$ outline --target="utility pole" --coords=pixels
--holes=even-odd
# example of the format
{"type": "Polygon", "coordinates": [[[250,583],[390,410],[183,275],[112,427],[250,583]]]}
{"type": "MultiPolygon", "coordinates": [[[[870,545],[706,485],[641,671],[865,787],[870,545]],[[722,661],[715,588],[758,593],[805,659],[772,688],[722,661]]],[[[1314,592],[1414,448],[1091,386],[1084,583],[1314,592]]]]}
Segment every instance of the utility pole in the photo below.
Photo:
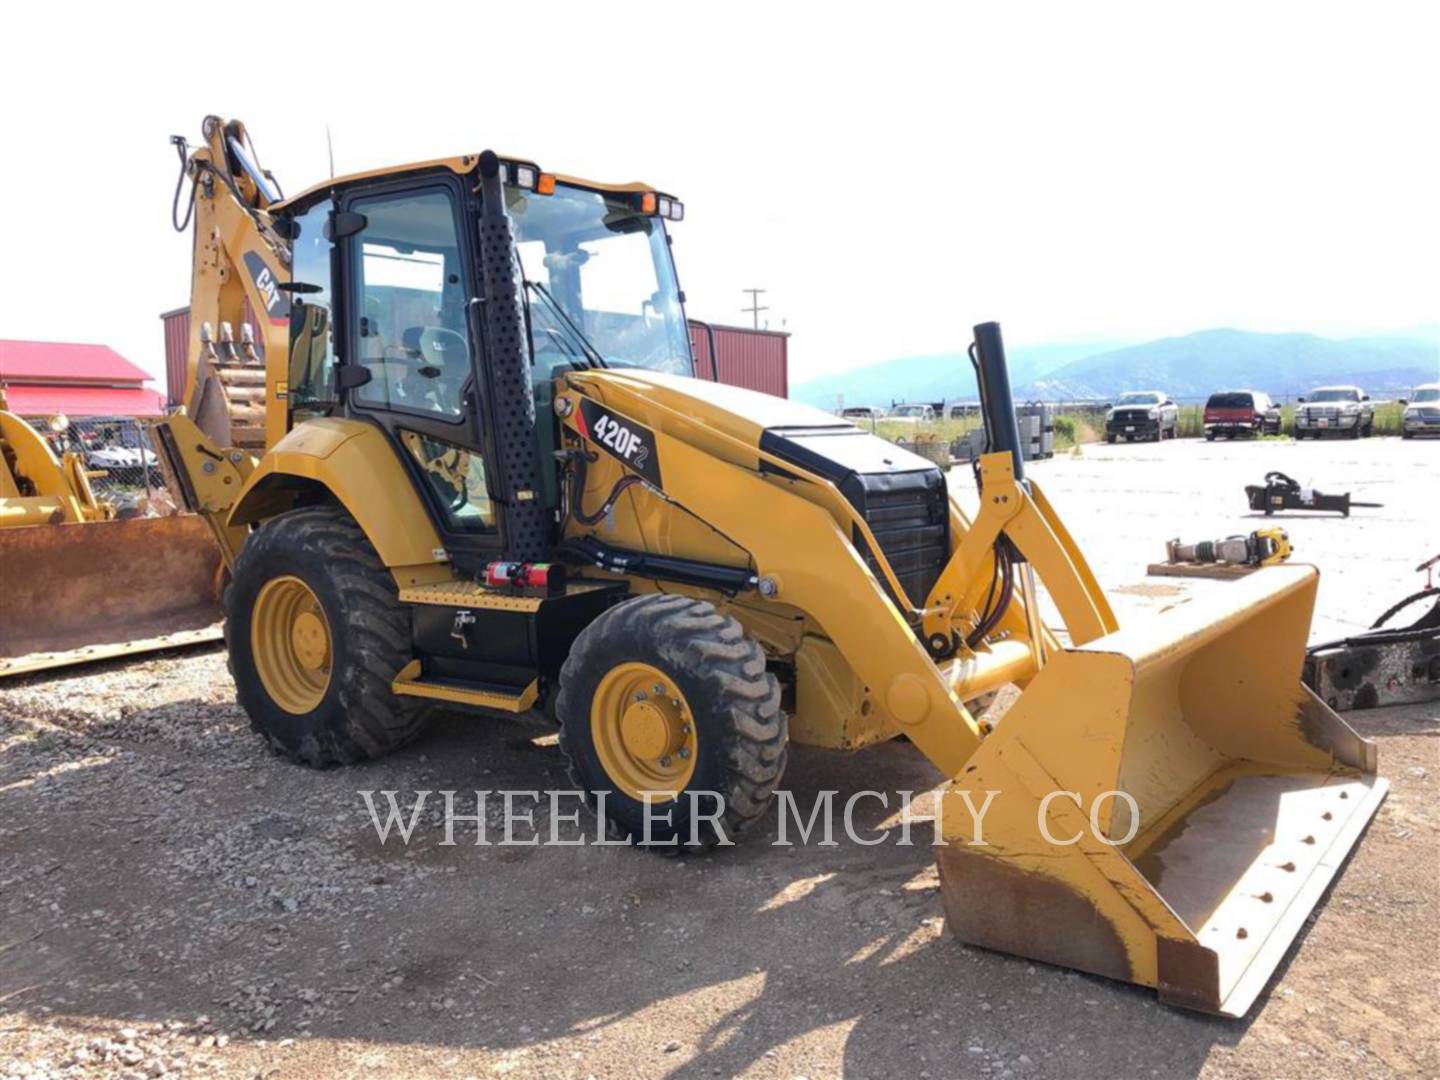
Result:
{"type": "Polygon", "coordinates": [[[744,288],[741,292],[751,294],[751,306],[741,309],[742,313],[751,313],[753,317],[753,325],[756,330],[760,329],[759,318],[760,313],[770,309],[766,306],[760,306],[759,301],[760,296],[768,290],[761,288],[744,288]]]}

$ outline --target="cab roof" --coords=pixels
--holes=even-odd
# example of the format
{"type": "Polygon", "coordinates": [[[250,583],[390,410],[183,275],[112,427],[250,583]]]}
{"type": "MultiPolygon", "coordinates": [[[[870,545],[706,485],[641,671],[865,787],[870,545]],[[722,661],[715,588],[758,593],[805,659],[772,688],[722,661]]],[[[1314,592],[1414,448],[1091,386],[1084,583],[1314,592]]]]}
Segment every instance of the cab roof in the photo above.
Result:
{"type": "MultiPolygon", "coordinates": [[[[465,175],[476,169],[480,154],[469,154],[459,156],[438,158],[402,165],[381,167],[331,178],[313,185],[294,195],[270,205],[269,210],[274,213],[309,201],[314,197],[332,189],[345,187],[361,181],[393,176],[446,169],[459,175],[465,175]]],[[[606,183],[563,174],[555,174],[557,182],[608,193],[631,194],[658,190],[654,186],[638,181],[623,183],[606,183]]],[[[529,159],[501,154],[501,160],[531,164],[529,159]]]]}

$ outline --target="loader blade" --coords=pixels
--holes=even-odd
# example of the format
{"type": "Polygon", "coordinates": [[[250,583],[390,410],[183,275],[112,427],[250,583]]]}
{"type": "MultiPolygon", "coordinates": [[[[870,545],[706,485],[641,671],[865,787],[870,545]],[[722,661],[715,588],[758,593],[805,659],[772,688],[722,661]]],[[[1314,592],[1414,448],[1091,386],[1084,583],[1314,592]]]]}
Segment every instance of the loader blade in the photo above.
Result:
{"type": "Polygon", "coordinates": [[[0,677],[219,637],[221,554],[203,517],[186,514],[168,517],[0,528],[0,677]]]}
{"type": "Polygon", "coordinates": [[[1248,1011],[1383,799],[1389,785],[1376,775],[1376,749],[1300,683],[1300,674],[1318,579],[1312,568],[1286,565],[1257,572],[1209,600],[1180,604],[1149,621],[1053,656],[950,786],[942,803],[944,846],[936,848],[947,921],[960,940],[1154,987],[1166,1003],[1236,1017],[1248,1011]],[[990,790],[998,792],[977,830],[960,792],[978,809],[990,790]]]}

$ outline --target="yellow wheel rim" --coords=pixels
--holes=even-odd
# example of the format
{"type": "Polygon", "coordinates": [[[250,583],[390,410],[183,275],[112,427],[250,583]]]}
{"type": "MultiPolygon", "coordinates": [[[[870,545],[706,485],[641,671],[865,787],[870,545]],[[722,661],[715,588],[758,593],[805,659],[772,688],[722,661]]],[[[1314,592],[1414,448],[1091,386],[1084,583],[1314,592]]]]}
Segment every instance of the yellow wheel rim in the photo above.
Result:
{"type": "Polygon", "coordinates": [[[688,785],[694,773],[697,747],[696,730],[692,710],[674,679],[648,663],[626,662],[611,669],[599,683],[591,707],[591,734],[601,764],[615,788],[638,801],[657,803],[673,801],[688,785]]]}
{"type": "Polygon", "coordinates": [[[252,616],[252,651],[258,675],[267,694],[284,711],[298,715],[310,712],[320,704],[329,686],[333,656],[331,635],[325,613],[313,591],[299,577],[286,576],[268,580],[257,595],[252,616]]]}

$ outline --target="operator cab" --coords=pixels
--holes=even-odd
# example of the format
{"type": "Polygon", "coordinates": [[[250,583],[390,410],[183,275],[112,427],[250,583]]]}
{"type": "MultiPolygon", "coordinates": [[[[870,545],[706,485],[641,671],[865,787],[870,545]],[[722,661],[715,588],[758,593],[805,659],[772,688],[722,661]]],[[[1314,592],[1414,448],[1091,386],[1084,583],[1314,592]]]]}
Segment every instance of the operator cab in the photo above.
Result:
{"type": "MultiPolygon", "coordinates": [[[[507,435],[485,354],[480,259],[480,197],[474,156],[334,181],[277,207],[292,246],[292,282],[285,286],[290,328],[289,427],[308,417],[340,415],[369,420],[386,432],[416,475],[446,547],[458,566],[479,565],[503,549],[505,528],[493,464],[497,446],[507,435]]],[[[607,186],[544,174],[529,164],[506,162],[504,195],[521,276],[542,457],[547,462],[556,437],[549,407],[554,379],[568,371],[597,367],[642,369],[693,377],[695,365],[665,222],[683,217],[683,204],[641,185],[607,186]]],[[[547,506],[559,503],[555,470],[544,468],[539,496],[547,506]]]]}

